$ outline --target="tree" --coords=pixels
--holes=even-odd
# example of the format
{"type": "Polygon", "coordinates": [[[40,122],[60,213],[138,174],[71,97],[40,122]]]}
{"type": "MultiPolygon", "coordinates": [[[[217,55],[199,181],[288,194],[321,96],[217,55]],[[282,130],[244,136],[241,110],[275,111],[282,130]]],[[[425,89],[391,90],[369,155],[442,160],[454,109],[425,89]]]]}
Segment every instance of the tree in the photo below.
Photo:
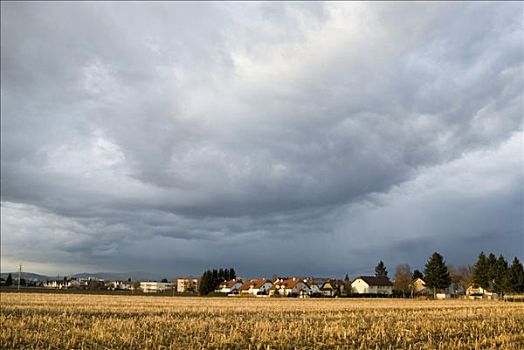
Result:
{"type": "Polygon", "coordinates": [[[488,267],[487,270],[488,282],[488,286],[486,286],[490,289],[494,289],[494,282],[497,276],[497,258],[494,253],[490,253],[487,259],[487,263],[488,267]]]}
{"type": "Polygon", "coordinates": [[[412,276],[409,264],[400,264],[396,266],[394,286],[394,290],[401,292],[404,297],[409,293],[410,289],[410,285],[412,280],[411,278],[412,276]]]}
{"type": "Polygon", "coordinates": [[[6,286],[12,286],[13,282],[11,273],[10,272],[6,280],[6,286]]]}
{"type": "Polygon", "coordinates": [[[387,277],[387,270],[383,261],[381,260],[375,268],[375,274],[378,278],[378,276],[382,276],[387,277]]]}
{"type": "Polygon", "coordinates": [[[234,268],[230,268],[230,272],[229,273],[230,279],[234,279],[236,278],[236,274],[234,268]]]}
{"type": "Polygon", "coordinates": [[[474,266],[473,282],[477,284],[483,288],[489,288],[489,267],[487,259],[484,253],[485,252],[481,252],[479,256],[477,261],[474,266]]]}
{"type": "Polygon", "coordinates": [[[345,280],[346,283],[349,282],[349,277],[347,273],[345,276],[344,282],[345,280]]]}
{"type": "Polygon", "coordinates": [[[466,265],[461,266],[458,268],[458,272],[460,275],[460,279],[459,283],[461,283],[465,291],[469,286],[470,286],[473,280],[473,277],[475,269],[473,265],[468,264],[466,265]]]}
{"type": "Polygon", "coordinates": [[[451,284],[451,280],[448,269],[442,256],[438,252],[434,252],[425,265],[424,278],[427,287],[433,289],[434,295],[435,296],[437,290],[441,290],[447,288],[451,284]]]}
{"type": "Polygon", "coordinates": [[[510,290],[509,271],[509,267],[507,261],[501,254],[496,262],[495,267],[495,275],[493,281],[493,287],[496,292],[500,294],[501,293],[507,292],[510,290]]]}
{"type": "Polygon", "coordinates": [[[168,283],[168,280],[165,278],[164,278],[160,281],[163,283],[168,283]]]}
{"type": "Polygon", "coordinates": [[[448,271],[450,276],[451,280],[452,283],[457,284],[460,282],[461,276],[459,271],[451,264],[447,264],[448,271]]]}
{"type": "Polygon", "coordinates": [[[417,268],[416,271],[415,269],[412,275],[412,279],[413,281],[417,279],[418,278],[423,279],[424,275],[423,277],[422,271],[421,273],[417,268]]]}
{"type": "Polygon", "coordinates": [[[522,264],[517,257],[515,257],[509,270],[508,274],[509,283],[509,287],[512,292],[520,293],[524,293],[524,269],[522,264]]]}
{"type": "Polygon", "coordinates": [[[211,290],[210,291],[210,286],[212,282],[212,273],[208,270],[206,271],[205,271],[201,277],[199,285],[199,295],[204,296],[208,294],[211,290]]]}

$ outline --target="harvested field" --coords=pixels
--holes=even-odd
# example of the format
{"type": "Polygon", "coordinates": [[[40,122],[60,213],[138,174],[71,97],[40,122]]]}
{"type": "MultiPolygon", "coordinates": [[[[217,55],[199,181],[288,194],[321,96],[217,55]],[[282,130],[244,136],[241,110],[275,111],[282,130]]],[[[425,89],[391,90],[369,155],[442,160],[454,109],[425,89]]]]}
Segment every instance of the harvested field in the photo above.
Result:
{"type": "Polygon", "coordinates": [[[456,301],[452,300],[434,301],[379,299],[324,299],[204,298],[20,293],[1,293],[0,337],[2,349],[128,349],[132,348],[163,349],[524,349],[524,305],[520,303],[506,303],[498,301],[456,301]]]}

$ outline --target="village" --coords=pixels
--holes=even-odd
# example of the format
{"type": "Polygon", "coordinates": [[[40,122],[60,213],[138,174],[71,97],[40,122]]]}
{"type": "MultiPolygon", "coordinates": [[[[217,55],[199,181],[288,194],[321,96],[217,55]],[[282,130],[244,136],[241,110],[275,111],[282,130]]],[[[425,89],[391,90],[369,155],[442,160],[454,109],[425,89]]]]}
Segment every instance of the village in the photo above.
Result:
{"type": "Polygon", "coordinates": [[[378,261],[374,275],[358,275],[352,279],[346,274],[345,279],[304,277],[299,276],[285,277],[275,275],[271,278],[261,278],[249,279],[237,276],[233,268],[223,268],[204,271],[201,277],[189,276],[175,278],[170,281],[165,278],[159,281],[153,280],[106,280],[94,277],[81,278],[67,277],[42,281],[18,279],[9,274],[7,279],[0,279],[0,285],[5,288],[23,288],[71,291],[123,292],[133,294],[148,294],[186,296],[198,295],[203,296],[256,297],[333,298],[341,297],[443,299],[457,298],[476,299],[498,299],[506,294],[510,295],[521,294],[524,288],[524,269],[516,256],[510,267],[502,255],[498,259],[492,253],[487,256],[482,252],[474,265],[460,272],[451,265],[446,265],[442,256],[436,252],[428,260],[423,273],[417,270],[412,273],[408,264],[397,265],[393,280],[389,279],[387,269],[383,261],[378,261]]]}
{"type": "MultiPolygon", "coordinates": [[[[222,282],[214,292],[212,296],[249,297],[287,297],[310,298],[365,297],[394,297],[399,295],[394,293],[392,280],[384,276],[359,276],[352,280],[348,281],[337,279],[317,280],[310,278],[290,277],[279,277],[273,280],[263,278],[246,280],[240,277],[222,282]]],[[[198,295],[199,278],[193,277],[182,277],[170,282],[144,281],[140,282],[126,281],[106,281],[98,279],[71,279],[51,280],[44,282],[39,286],[48,289],[71,290],[92,290],[123,291],[152,294],[198,295]]],[[[498,299],[498,294],[484,289],[476,284],[471,284],[465,291],[461,284],[457,283],[451,285],[445,290],[435,295],[437,299],[461,298],[478,299],[498,299]]],[[[433,291],[426,287],[426,284],[422,278],[417,278],[410,285],[411,290],[407,297],[425,299],[432,296],[433,291]]]]}

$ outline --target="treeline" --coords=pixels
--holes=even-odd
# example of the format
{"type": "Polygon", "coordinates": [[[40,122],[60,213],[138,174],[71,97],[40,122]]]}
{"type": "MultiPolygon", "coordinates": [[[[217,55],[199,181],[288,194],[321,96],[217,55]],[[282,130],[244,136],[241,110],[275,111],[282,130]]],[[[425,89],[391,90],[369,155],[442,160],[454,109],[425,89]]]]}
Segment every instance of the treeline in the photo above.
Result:
{"type": "Polygon", "coordinates": [[[205,271],[201,277],[199,285],[199,295],[206,295],[209,293],[214,291],[222,282],[231,280],[236,278],[236,274],[234,268],[227,268],[225,269],[221,268],[217,270],[218,269],[209,270],[205,271]]]}
{"type": "MultiPolygon", "coordinates": [[[[426,287],[433,291],[433,293],[444,290],[450,286],[452,282],[452,278],[449,270],[450,270],[443,257],[438,252],[434,252],[427,261],[423,273],[416,269],[412,274],[409,264],[401,264],[397,265],[394,280],[394,284],[393,288],[396,295],[406,296],[412,292],[413,288],[413,282],[418,278],[424,280],[426,287]]],[[[382,261],[381,260],[375,269],[376,276],[387,276],[387,270],[382,261]]]]}
{"type": "Polygon", "coordinates": [[[514,258],[510,267],[505,258],[500,254],[498,258],[491,252],[487,257],[484,252],[481,252],[474,266],[473,281],[484,289],[491,290],[498,293],[524,293],[524,269],[522,264],[517,257],[514,258]]]}
{"type": "MultiPolygon", "coordinates": [[[[473,283],[478,285],[488,291],[495,292],[499,294],[518,293],[524,293],[524,269],[522,264],[516,256],[513,260],[510,266],[502,254],[497,258],[492,252],[488,256],[483,252],[481,252],[476,263],[472,265],[468,265],[457,268],[450,264],[446,264],[443,257],[439,253],[435,252],[428,260],[423,271],[415,270],[412,274],[409,265],[405,264],[397,265],[394,280],[394,289],[397,293],[405,296],[411,292],[412,284],[417,278],[421,278],[425,283],[426,287],[435,292],[442,291],[446,289],[453,284],[462,286],[465,290],[473,283]]],[[[388,275],[382,260],[376,268],[376,275],[388,275]]]]}

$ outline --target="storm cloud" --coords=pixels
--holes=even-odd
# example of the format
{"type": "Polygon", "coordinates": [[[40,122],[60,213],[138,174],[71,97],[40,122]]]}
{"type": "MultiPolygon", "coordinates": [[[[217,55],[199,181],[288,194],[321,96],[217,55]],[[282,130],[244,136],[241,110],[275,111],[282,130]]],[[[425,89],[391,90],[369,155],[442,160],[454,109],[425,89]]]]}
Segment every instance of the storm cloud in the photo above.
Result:
{"type": "Polygon", "coordinates": [[[523,143],[523,5],[519,3],[99,3],[2,3],[1,44],[1,142],[2,270],[13,270],[18,262],[37,272],[120,271],[145,270],[172,275],[196,273],[213,266],[233,266],[243,275],[299,274],[334,275],[371,272],[380,258],[391,268],[404,261],[419,269],[432,252],[438,249],[450,263],[472,263],[481,250],[524,258],[523,143]]]}

